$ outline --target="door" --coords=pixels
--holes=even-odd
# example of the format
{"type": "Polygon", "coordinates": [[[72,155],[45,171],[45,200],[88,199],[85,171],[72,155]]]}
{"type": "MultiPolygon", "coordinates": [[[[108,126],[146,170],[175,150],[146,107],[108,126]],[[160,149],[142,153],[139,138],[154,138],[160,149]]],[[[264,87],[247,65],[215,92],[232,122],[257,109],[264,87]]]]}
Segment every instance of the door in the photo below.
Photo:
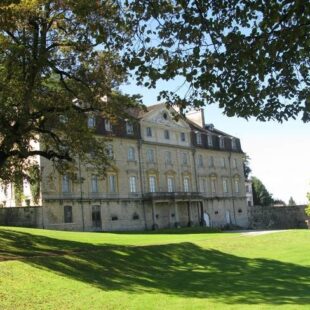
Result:
{"type": "Polygon", "coordinates": [[[92,225],[95,231],[96,230],[100,230],[102,229],[101,218],[101,211],[100,206],[92,206],[92,225]]]}
{"type": "Polygon", "coordinates": [[[210,219],[208,214],[206,213],[205,212],[203,216],[204,218],[204,222],[206,227],[210,227],[210,219]]]}
{"type": "Polygon", "coordinates": [[[226,222],[227,224],[231,224],[230,212],[227,210],[225,214],[226,218],[226,222]]]}

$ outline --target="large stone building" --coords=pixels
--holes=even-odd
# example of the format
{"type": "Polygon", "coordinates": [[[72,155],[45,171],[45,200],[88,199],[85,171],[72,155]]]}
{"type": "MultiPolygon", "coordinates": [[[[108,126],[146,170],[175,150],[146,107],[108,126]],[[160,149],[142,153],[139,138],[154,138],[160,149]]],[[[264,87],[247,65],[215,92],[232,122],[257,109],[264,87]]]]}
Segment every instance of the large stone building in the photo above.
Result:
{"type": "MultiPolygon", "coordinates": [[[[208,226],[221,227],[231,224],[248,228],[248,214],[243,166],[244,156],[238,139],[216,129],[211,125],[204,125],[203,112],[190,114],[185,118],[175,118],[176,111],[172,108],[168,109],[162,104],[149,107],[146,111],[131,114],[136,121],[122,120],[112,125],[108,119],[89,117],[88,126],[93,127],[97,135],[112,137],[106,148],[112,162],[106,176],[79,162],[79,170],[75,178],[56,173],[49,161],[43,158],[39,159],[42,175],[40,204],[42,204],[42,227],[53,229],[84,230],[136,230],[197,225],[203,224],[208,226]]],[[[6,195],[0,196],[0,203],[14,207],[14,197],[10,196],[7,189],[6,195]]],[[[31,196],[28,190],[27,204],[32,204],[31,196]]],[[[12,187],[9,191],[13,194],[12,187]]]]}

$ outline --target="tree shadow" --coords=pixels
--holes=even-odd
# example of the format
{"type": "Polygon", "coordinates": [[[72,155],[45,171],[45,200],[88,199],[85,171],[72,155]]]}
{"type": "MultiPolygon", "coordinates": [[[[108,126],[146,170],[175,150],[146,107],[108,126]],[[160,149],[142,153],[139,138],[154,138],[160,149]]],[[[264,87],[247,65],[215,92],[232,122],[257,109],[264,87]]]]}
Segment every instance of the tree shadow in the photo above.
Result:
{"type": "Polygon", "coordinates": [[[294,264],[265,259],[252,259],[240,257],[215,250],[205,249],[191,243],[143,246],[121,246],[108,244],[94,245],[78,242],[60,240],[42,236],[37,236],[21,232],[0,230],[0,248],[3,256],[17,255],[30,256],[24,262],[36,268],[40,268],[63,276],[89,284],[106,291],[122,291],[136,293],[161,293],[184,297],[209,298],[228,304],[242,303],[247,304],[257,304],[264,303],[272,305],[294,304],[303,305],[310,304],[310,268],[294,264]],[[32,257],[38,255],[45,255],[45,257],[32,257]],[[51,257],[47,255],[58,255],[51,257]]]}

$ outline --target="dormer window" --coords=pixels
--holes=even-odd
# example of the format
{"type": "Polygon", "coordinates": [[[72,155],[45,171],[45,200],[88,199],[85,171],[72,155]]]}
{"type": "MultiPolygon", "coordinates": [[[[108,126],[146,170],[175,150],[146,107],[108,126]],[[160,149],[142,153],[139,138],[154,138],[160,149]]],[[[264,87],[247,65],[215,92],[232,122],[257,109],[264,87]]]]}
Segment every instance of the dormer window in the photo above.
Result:
{"type": "Polygon", "coordinates": [[[237,148],[236,143],[236,139],[234,138],[231,139],[231,144],[232,150],[236,150],[237,148]]]}
{"type": "Polygon", "coordinates": [[[112,132],[112,127],[110,121],[106,119],[105,120],[105,130],[110,132],[111,130],[112,132]]]}
{"type": "Polygon", "coordinates": [[[209,147],[212,147],[213,145],[212,135],[208,135],[207,138],[207,142],[209,147]]]}
{"type": "Polygon", "coordinates": [[[224,138],[220,136],[219,137],[219,147],[222,149],[224,149],[224,138]]]}
{"type": "Polygon", "coordinates": [[[152,137],[152,131],[151,127],[147,127],[146,130],[146,136],[148,137],[152,137]]]}
{"type": "Polygon", "coordinates": [[[164,138],[167,140],[171,139],[170,138],[170,134],[169,130],[164,130],[164,138]]]}
{"type": "Polygon", "coordinates": [[[95,117],[93,116],[88,116],[87,122],[88,128],[92,129],[95,128],[96,120],[95,122],[95,117]]]}
{"type": "Polygon", "coordinates": [[[130,122],[126,122],[126,132],[128,135],[132,135],[134,133],[133,124],[130,122]]]}
{"type": "Polygon", "coordinates": [[[199,145],[203,144],[202,143],[202,137],[200,132],[196,132],[196,143],[199,145]]]}

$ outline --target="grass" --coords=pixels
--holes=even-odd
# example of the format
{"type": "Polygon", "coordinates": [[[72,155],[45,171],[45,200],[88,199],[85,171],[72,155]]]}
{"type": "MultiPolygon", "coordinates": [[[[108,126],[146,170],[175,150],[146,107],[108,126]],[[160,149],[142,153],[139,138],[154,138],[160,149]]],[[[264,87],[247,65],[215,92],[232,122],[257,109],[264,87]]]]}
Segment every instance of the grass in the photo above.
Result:
{"type": "Polygon", "coordinates": [[[244,236],[239,233],[207,233],[202,230],[187,230],[167,231],[156,233],[81,233],[19,228],[0,227],[0,309],[235,309],[272,309],[277,308],[292,309],[301,308],[310,309],[310,230],[295,230],[257,236],[244,236]]]}

